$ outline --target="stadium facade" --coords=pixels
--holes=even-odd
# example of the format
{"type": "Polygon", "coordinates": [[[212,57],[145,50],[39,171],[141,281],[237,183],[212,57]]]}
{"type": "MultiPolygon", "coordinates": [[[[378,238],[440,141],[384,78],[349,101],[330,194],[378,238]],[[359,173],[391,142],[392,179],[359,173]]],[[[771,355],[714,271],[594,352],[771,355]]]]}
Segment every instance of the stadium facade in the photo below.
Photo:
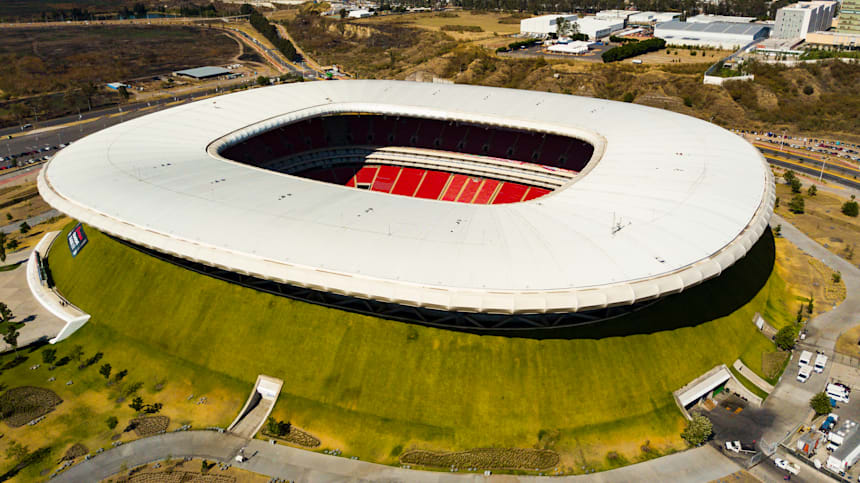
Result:
{"type": "Polygon", "coordinates": [[[135,119],[91,135],[59,153],[39,174],[39,192],[55,208],[133,246],[190,268],[272,292],[357,311],[428,324],[479,330],[573,325],[605,318],[684,290],[716,276],[743,257],[764,232],[772,212],[775,193],[771,173],[758,151],[740,138],[709,123],[670,112],[618,102],[556,94],[472,86],[383,81],[340,81],[293,84],[252,90],[191,103],[135,119]]]}

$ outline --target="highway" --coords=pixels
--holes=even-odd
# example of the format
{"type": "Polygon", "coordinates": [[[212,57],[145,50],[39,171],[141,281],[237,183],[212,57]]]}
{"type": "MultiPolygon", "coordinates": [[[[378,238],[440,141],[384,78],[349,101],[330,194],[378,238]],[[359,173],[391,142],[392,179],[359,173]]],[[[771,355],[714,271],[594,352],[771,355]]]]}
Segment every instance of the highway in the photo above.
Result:
{"type": "Polygon", "coordinates": [[[788,168],[815,177],[820,177],[825,180],[834,182],[860,190],[859,170],[840,164],[820,160],[790,152],[784,152],[755,144],[770,164],[784,168],[788,168]]]}

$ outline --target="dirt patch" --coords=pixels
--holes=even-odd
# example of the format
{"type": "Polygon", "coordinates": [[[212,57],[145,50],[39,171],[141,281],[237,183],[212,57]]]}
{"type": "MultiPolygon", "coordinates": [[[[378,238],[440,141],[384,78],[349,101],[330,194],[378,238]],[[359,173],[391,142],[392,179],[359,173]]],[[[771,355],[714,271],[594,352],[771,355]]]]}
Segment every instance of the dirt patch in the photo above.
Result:
{"type": "Polygon", "coordinates": [[[148,417],[136,418],[131,420],[130,424],[138,436],[142,437],[154,435],[166,430],[169,424],[170,419],[166,416],[152,416],[148,417]]]}
{"type": "Polygon", "coordinates": [[[410,450],[400,456],[400,463],[407,464],[445,468],[449,467],[466,468],[524,470],[544,469],[556,466],[559,462],[559,455],[555,451],[540,449],[506,448],[482,448],[458,452],[437,452],[422,450],[410,450]]]}
{"type": "Polygon", "coordinates": [[[175,471],[174,472],[144,473],[136,474],[126,478],[120,478],[116,480],[117,482],[140,483],[232,483],[236,481],[236,477],[214,474],[203,474],[191,472],[175,471]]]}
{"type": "Polygon", "coordinates": [[[67,450],[64,455],[62,459],[65,460],[73,460],[89,453],[89,451],[87,447],[80,443],[76,443],[67,450]]]}
{"type": "Polygon", "coordinates": [[[295,445],[307,448],[318,448],[321,444],[320,440],[314,436],[292,425],[289,433],[283,436],[277,436],[265,431],[261,432],[264,436],[295,445]]]}
{"type": "Polygon", "coordinates": [[[24,386],[7,390],[0,398],[0,415],[7,425],[14,428],[22,426],[33,420],[50,412],[63,401],[56,393],[48,389],[30,386],[24,386]]]}

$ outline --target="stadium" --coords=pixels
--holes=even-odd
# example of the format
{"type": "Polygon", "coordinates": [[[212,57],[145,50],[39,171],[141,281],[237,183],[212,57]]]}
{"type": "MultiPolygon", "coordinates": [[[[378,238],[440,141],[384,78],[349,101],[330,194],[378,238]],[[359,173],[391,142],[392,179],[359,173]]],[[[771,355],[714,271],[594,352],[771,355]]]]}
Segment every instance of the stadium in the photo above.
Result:
{"type": "Polygon", "coordinates": [[[558,328],[599,321],[624,314],[718,276],[744,256],[762,236],[771,215],[775,196],[770,170],[756,149],[727,131],[697,119],[643,106],[565,95],[474,86],[384,81],[341,81],[304,83],[257,89],[195,102],[138,118],[89,136],[59,153],[38,176],[40,195],[56,209],[142,251],[199,272],[272,293],[351,311],[428,325],[476,331],[558,328]]]}

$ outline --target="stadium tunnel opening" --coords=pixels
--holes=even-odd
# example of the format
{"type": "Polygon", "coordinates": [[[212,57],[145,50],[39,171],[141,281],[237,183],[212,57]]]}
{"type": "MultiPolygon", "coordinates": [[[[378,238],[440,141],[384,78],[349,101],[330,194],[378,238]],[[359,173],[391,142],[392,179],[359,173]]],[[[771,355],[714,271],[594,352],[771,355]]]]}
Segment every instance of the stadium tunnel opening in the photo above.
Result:
{"type": "Polygon", "coordinates": [[[295,176],[352,188],[432,200],[478,204],[501,204],[523,202],[542,197],[571,182],[593,157],[594,147],[584,140],[557,134],[461,121],[366,113],[348,113],[317,116],[282,125],[220,149],[218,154],[232,161],[295,176]]]}

